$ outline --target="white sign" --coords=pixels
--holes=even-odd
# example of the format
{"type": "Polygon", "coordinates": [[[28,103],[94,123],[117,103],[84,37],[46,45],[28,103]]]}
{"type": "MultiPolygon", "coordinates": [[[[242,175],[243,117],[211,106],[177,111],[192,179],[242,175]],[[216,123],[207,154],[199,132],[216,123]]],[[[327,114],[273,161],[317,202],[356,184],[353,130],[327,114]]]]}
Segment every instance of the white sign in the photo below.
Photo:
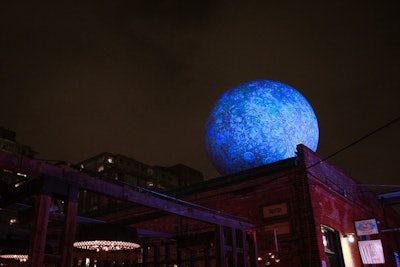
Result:
{"type": "Polygon", "coordinates": [[[363,236],[367,235],[378,234],[379,233],[376,220],[374,219],[367,219],[369,220],[365,220],[355,221],[355,227],[357,234],[357,236],[363,236]]]}
{"type": "Polygon", "coordinates": [[[272,205],[263,207],[263,214],[264,218],[270,218],[280,216],[289,214],[288,213],[287,203],[280,203],[278,204],[272,205]]]}
{"type": "Polygon", "coordinates": [[[383,250],[382,244],[380,239],[376,240],[371,240],[359,241],[358,243],[359,249],[363,264],[383,264],[385,263],[383,250]]]}

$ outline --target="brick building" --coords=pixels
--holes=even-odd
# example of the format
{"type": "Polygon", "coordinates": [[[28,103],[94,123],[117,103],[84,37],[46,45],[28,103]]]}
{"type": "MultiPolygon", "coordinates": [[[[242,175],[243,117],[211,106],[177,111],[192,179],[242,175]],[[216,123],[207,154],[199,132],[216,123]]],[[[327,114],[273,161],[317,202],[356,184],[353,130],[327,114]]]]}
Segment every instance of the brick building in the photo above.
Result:
{"type": "Polygon", "coordinates": [[[398,255],[400,247],[400,216],[390,207],[386,207],[378,201],[377,195],[358,183],[336,167],[324,161],[315,153],[300,144],[298,148],[298,157],[285,160],[254,169],[204,182],[182,190],[174,192],[177,197],[215,209],[249,219],[257,228],[258,253],[261,259],[260,266],[267,265],[273,265],[274,261],[270,259],[271,253],[276,255],[279,259],[279,266],[363,266],[357,241],[381,239],[385,260],[385,266],[399,266],[398,255]],[[378,222],[379,233],[365,236],[356,236],[355,222],[372,218],[378,222]],[[350,235],[355,237],[355,242],[351,242],[350,235]]]}

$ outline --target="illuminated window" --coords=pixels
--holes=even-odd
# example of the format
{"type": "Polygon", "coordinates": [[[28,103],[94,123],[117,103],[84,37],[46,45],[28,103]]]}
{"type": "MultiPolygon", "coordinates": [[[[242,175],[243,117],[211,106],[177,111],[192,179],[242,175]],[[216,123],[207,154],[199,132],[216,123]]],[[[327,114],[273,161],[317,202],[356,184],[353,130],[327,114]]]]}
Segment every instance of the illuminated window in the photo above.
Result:
{"type": "Polygon", "coordinates": [[[108,163],[113,164],[114,162],[114,161],[113,157],[108,157],[107,160],[108,163]]]}
{"type": "Polygon", "coordinates": [[[322,240],[323,242],[326,258],[327,266],[330,267],[345,267],[344,263],[340,241],[339,233],[333,229],[327,226],[323,225],[321,225],[322,240]]]}
{"type": "Polygon", "coordinates": [[[98,168],[98,172],[100,172],[104,171],[104,166],[102,165],[101,164],[98,168]]]}

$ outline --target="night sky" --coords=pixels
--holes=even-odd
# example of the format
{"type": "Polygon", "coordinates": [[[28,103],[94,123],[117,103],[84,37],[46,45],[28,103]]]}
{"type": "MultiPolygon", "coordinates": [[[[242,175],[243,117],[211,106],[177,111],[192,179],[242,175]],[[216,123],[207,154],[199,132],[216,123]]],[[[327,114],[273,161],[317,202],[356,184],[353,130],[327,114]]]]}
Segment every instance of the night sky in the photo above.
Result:
{"type": "MultiPolygon", "coordinates": [[[[182,163],[202,171],[207,179],[219,176],[206,156],[203,135],[203,128],[209,111],[216,100],[226,90],[243,82],[258,79],[268,79],[280,81],[295,88],[303,94],[314,108],[320,127],[318,154],[326,157],[400,116],[400,1],[321,1],[311,4],[299,0],[291,4],[285,1],[157,0],[126,1],[47,1],[2,1],[0,5],[0,125],[16,132],[18,142],[31,146],[39,153],[38,158],[75,163],[105,151],[122,154],[151,165],[167,166],[182,163]]],[[[380,184],[399,184],[400,121],[389,126],[333,157],[329,160],[361,183],[380,184]]]]}

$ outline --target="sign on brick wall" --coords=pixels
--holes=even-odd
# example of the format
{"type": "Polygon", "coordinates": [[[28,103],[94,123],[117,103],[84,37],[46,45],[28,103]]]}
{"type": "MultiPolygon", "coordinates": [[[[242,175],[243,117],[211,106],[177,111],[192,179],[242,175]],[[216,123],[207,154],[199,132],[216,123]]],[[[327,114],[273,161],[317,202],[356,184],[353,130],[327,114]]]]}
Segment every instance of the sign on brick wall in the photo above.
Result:
{"type": "Polygon", "coordinates": [[[367,220],[362,220],[356,221],[354,222],[356,231],[357,232],[357,236],[363,236],[367,235],[378,234],[379,233],[377,225],[376,219],[369,219],[367,220]]]}
{"type": "Polygon", "coordinates": [[[358,242],[360,254],[362,259],[363,264],[384,264],[385,262],[383,250],[382,243],[380,239],[376,240],[370,240],[360,241],[358,242]]]}
{"type": "Polygon", "coordinates": [[[280,204],[271,205],[263,207],[263,217],[266,218],[272,218],[287,215],[288,213],[287,203],[278,203],[280,204]]]}

